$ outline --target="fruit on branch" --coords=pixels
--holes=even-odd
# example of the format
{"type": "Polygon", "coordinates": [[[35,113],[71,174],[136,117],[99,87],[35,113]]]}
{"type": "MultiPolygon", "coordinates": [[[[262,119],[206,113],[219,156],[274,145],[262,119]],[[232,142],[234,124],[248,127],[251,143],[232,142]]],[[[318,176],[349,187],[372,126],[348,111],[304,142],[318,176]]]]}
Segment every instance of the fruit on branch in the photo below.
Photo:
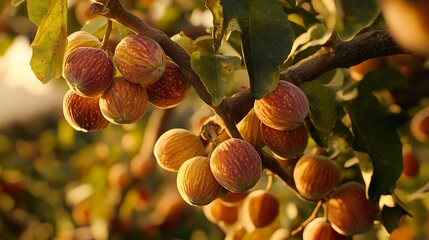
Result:
{"type": "Polygon", "coordinates": [[[219,202],[220,201],[226,206],[231,206],[229,207],[235,206],[239,206],[249,193],[250,192],[244,191],[246,192],[237,192],[239,193],[230,192],[226,195],[219,198],[219,202]]]}
{"type": "Polygon", "coordinates": [[[162,134],[158,139],[155,144],[153,152],[159,166],[166,170],[173,172],[177,172],[182,164],[187,160],[193,157],[198,156],[207,156],[206,151],[204,146],[202,142],[199,137],[188,130],[184,129],[176,128],[175,129],[171,129],[162,134]]]}
{"type": "Polygon", "coordinates": [[[419,173],[420,165],[420,161],[418,157],[414,151],[413,152],[412,148],[410,144],[404,144],[402,150],[402,154],[403,166],[402,175],[409,177],[414,177],[419,173]]]}
{"type": "Polygon", "coordinates": [[[326,219],[322,217],[314,218],[311,222],[306,225],[303,231],[303,240],[347,240],[352,238],[345,236],[344,236],[336,232],[326,220],[326,219]]]}
{"type": "Polygon", "coordinates": [[[185,78],[182,73],[179,67],[171,60],[167,60],[164,73],[159,80],[153,83],[144,85],[146,90],[147,90],[149,102],[156,107],[163,109],[173,108],[183,101],[186,98],[190,88],[190,85],[185,78]]]}
{"type": "Polygon", "coordinates": [[[219,196],[223,190],[223,187],[217,182],[212,173],[210,167],[210,161],[208,157],[196,156],[186,161],[181,165],[177,175],[177,187],[181,196],[188,204],[196,206],[201,206],[209,204],[219,196]]]}
{"type": "Polygon", "coordinates": [[[63,113],[66,120],[75,130],[86,132],[90,131],[99,130],[106,128],[110,123],[102,114],[99,105],[99,97],[91,98],[81,96],[75,93],[73,90],[69,89],[64,96],[63,101],[63,113]]]}
{"type": "Polygon", "coordinates": [[[280,204],[276,196],[268,191],[264,190],[255,190],[248,195],[244,201],[243,205],[243,209],[244,213],[243,219],[250,219],[251,223],[257,228],[265,227],[271,224],[276,218],[278,216],[280,204]]]}
{"type": "Polygon", "coordinates": [[[309,111],[309,102],[303,91],[295,85],[286,81],[280,80],[276,89],[265,97],[257,100],[255,100],[254,107],[256,115],[261,121],[261,122],[270,127],[279,130],[288,130],[296,128],[302,124],[309,111]]]}
{"type": "Polygon", "coordinates": [[[245,141],[249,142],[255,149],[259,149],[266,145],[265,144],[263,140],[260,124],[262,122],[257,117],[255,112],[253,108],[252,108],[242,120],[237,124],[237,128],[245,141]]]}
{"type": "Polygon", "coordinates": [[[328,219],[334,229],[339,233],[346,236],[350,236],[366,232],[373,226],[378,214],[378,206],[373,202],[367,199],[365,192],[365,188],[362,184],[355,182],[347,182],[339,187],[331,196],[327,203],[328,219]]]}
{"type": "Polygon", "coordinates": [[[215,199],[215,200],[210,203],[210,204],[203,206],[203,212],[207,219],[213,223],[217,224],[221,222],[223,222],[227,224],[233,224],[238,220],[239,210],[238,206],[228,206],[223,203],[220,199],[215,199]]]}
{"type": "Polygon", "coordinates": [[[349,68],[349,74],[350,78],[356,81],[358,81],[362,80],[367,73],[371,71],[381,69],[387,65],[387,61],[385,57],[380,57],[376,58],[371,58],[349,68]]]}
{"type": "Polygon", "coordinates": [[[336,162],[325,156],[319,155],[303,155],[298,161],[296,165],[293,173],[293,177],[296,185],[297,190],[301,196],[309,200],[316,201],[321,199],[325,197],[340,183],[341,179],[341,168],[336,162]]]}
{"type": "Polygon", "coordinates": [[[76,49],[80,47],[84,47],[101,48],[101,43],[99,39],[90,33],[85,31],[77,31],[70,34],[67,38],[68,42],[65,54],[65,58],[70,53],[76,49]]]}
{"type": "Polygon", "coordinates": [[[166,64],[166,56],[164,51],[158,43],[149,37],[138,35],[129,35],[120,41],[115,50],[113,59],[115,64],[118,69],[126,79],[132,82],[140,84],[146,84],[153,83],[161,78],[165,70],[166,64]]]}
{"type": "Polygon", "coordinates": [[[390,32],[399,45],[407,50],[414,52],[420,55],[429,56],[429,15],[427,14],[429,11],[429,2],[426,0],[381,0],[380,2],[384,18],[390,32]]]}
{"type": "Polygon", "coordinates": [[[261,159],[258,153],[251,144],[241,139],[231,138],[233,139],[228,139],[218,145],[213,151],[210,158],[210,166],[214,176],[221,185],[231,192],[243,192],[253,187],[258,181],[261,175],[262,167],[261,159]]]}
{"type": "Polygon", "coordinates": [[[307,146],[308,142],[308,132],[306,127],[304,123],[294,129],[288,130],[278,130],[269,127],[262,123],[260,127],[262,132],[263,139],[268,148],[269,148],[277,155],[283,158],[290,159],[300,157],[303,153],[307,146]]]}
{"type": "Polygon", "coordinates": [[[110,187],[114,189],[123,189],[127,187],[130,183],[131,182],[131,178],[126,164],[122,162],[119,162],[114,164],[109,168],[107,177],[107,181],[110,187]]]}
{"type": "Polygon", "coordinates": [[[413,137],[419,141],[421,142],[425,142],[429,140],[429,106],[426,106],[418,111],[412,118],[410,124],[410,131],[413,137]]]}
{"type": "Polygon", "coordinates": [[[119,77],[115,77],[111,85],[103,93],[100,98],[100,106],[102,114],[106,119],[115,124],[129,124],[134,123],[141,119],[147,111],[148,99],[147,93],[145,89],[142,85],[130,82],[121,76],[119,77]]]}
{"type": "Polygon", "coordinates": [[[63,75],[71,89],[82,96],[89,97],[95,97],[99,96],[109,87],[113,80],[114,74],[114,67],[112,61],[107,54],[107,53],[100,49],[89,47],[79,47],[73,51],[66,57],[63,70],[63,75]]]}

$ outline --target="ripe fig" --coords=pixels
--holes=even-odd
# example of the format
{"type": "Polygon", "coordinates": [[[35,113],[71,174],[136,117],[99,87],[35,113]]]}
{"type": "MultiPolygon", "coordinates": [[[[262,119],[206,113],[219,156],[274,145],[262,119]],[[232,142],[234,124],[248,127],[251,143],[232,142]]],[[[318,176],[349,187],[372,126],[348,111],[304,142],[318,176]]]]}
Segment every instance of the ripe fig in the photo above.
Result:
{"type": "Polygon", "coordinates": [[[156,107],[163,109],[167,109],[172,108],[176,106],[180,103],[186,98],[190,88],[190,85],[184,77],[179,67],[175,63],[170,60],[168,60],[163,74],[159,80],[153,83],[144,85],[146,90],[147,90],[149,102],[156,107]]]}
{"type": "Polygon", "coordinates": [[[106,119],[115,124],[129,124],[134,123],[141,119],[144,115],[146,113],[148,100],[147,94],[145,89],[142,85],[133,83],[121,76],[119,77],[115,77],[111,85],[103,93],[100,98],[100,106],[102,114],[106,119]]]}
{"type": "Polygon", "coordinates": [[[261,159],[258,153],[250,143],[240,139],[232,138],[233,139],[228,139],[218,145],[213,151],[210,158],[210,166],[214,176],[221,185],[231,192],[243,192],[253,187],[258,181],[261,175],[262,167],[261,159]]]}
{"type": "Polygon", "coordinates": [[[246,192],[240,192],[236,193],[232,192],[226,193],[228,194],[219,198],[219,201],[221,201],[223,205],[232,207],[233,206],[239,206],[249,193],[250,192],[244,191],[246,192]]]}
{"type": "Polygon", "coordinates": [[[269,148],[277,155],[283,158],[290,159],[300,157],[303,153],[307,146],[308,142],[308,133],[307,129],[303,123],[298,127],[294,129],[290,130],[277,130],[269,127],[262,123],[261,124],[261,128],[263,139],[268,148],[269,148]]]}
{"type": "Polygon", "coordinates": [[[177,176],[177,187],[181,196],[188,204],[196,206],[201,206],[209,204],[219,196],[223,189],[223,187],[217,182],[212,173],[210,167],[210,162],[209,158],[201,156],[196,156],[184,162],[180,167],[177,176]]]}
{"type": "Polygon", "coordinates": [[[182,164],[187,160],[193,157],[198,156],[207,156],[206,151],[204,146],[202,142],[198,136],[187,130],[183,129],[175,128],[167,131],[160,136],[156,142],[154,148],[154,155],[157,161],[159,166],[166,170],[173,172],[177,172],[182,164]]]}
{"type": "Polygon", "coordinates": [[[80,47],[84,47],[101,48],[101,43],[99,39],[90,33],[85,31],[77,31],[70,34],[67,38],[68,42],[65,54],[66,57],[69,53],[80,47]]]}
{"type": "Polygon", "coordinates": [[[320,155],[303,155],[298,161],[296,165],[293,173],[293,177],[298,191],[304,198],[309,200],[316,201],[321,199],[328,195],[341,181],[341,170],[339,165],[334,161],[327,157],[320,155]]]}
{"type": "Polygon", "coordinates": [[[410,131],[413,137],[419,141],[421,142],[425,142],[429,140],[429,106],[428,106],[419,110],[412,118],[410,124],[410,131]]]}
{"type": "Polygon", "coordinates": [[[147,84],[152,83],[160,79],[164,72],[166,65],[166,56],[164,51],[158,43],[149,37],[138,35],[129,35],[121,40],[117,46],[113,57],[115,65],[126,79],[132,82],[140,84],[147,84]]]}
{"type": "Polygon", "coordinates": [[[265,227],[272,223],[278,215],[279,211],[279,202],[276,196],[269,192],[265,190],[255,190],[248,195],[244,201],[243,205],[244,217],[242,218],[249,218],[253,225],[257,228],[265,227]]]}
{"type": "Polygon", "coordinates": [[[328,219],[334,229],[339,233],[346,236],[350,236],[366,232],[373,226],[378,214],[378,206],[373,202],[367,199],[365,192],[365,188],[362,184],[355,182],[347,182],[339,187],[331,196],[327,203],[328,219]]]}
{"type": "Polygon", "coordinates": [[[303,91],[295,85],[286,81],[280,80],[275,90],[261,99],[255,100],[254,107],[256,115],[261,121],[261,122],[270,127],[279,130],[288,130],[296,128],[302,124],[309,111],[309,102],[303,91]]]}
{"type": "Polygon", "coordinates": [[[306,225],[303,231],[303,240],[351,240],[351,237],[344,236],[336,232],[326,220],[326,219],[322,217],[314,218],[311,222],[306,225]]]}
{"type": "Polygon", "coordinates": [[[402,175],[408,177],[414,177],[419,174],[420,165],[420,161],[418,157],[409,144],[404,144],[402,149],[402,153],[403,167],[402,175]]]}
{"type": "Polygon", "coordinates": [[[260,126],[261,122],[257,117],[255,112],[253,108],[252,108],[244,118],[237,124],[237,128],[241,134],[244,140],[248,142],[257,149],[259,149],[266,145],[265,144],[262,135],[261,128],[260,126]]]}
{"type": "Polygon", "coordinates": [[[99,105],[99,97],[91,98],[83,97],[77,94],[70,89],[66,93],[63,100],[63,110],[64,116],[67,122],[76,130],[86,132],[96,130],[100,130],[106,128],[110,123],[102,114],[99,105]]]}
{"type": "Polygon", "coordinates": [[[101,95],[110,85],[113,80],[114,72],[114,67],[112,62],[107,53],[100,49],[89,47],[79,47],[73,51],[66,57],[63,70],[63,75],[71,89],[80,95],[86,97],[96,97],[101,95]]]}
{"type": "Polygon", "coordinates": [[[223,222],[227,224],[233,224],[237,222],[239,213],[238,208],[238,206],[228,206],[218,199],[213,200],[210,204],[203,206],[203,212],[207,219],[213,223],[218,224],[219,222],[223,222]]]}

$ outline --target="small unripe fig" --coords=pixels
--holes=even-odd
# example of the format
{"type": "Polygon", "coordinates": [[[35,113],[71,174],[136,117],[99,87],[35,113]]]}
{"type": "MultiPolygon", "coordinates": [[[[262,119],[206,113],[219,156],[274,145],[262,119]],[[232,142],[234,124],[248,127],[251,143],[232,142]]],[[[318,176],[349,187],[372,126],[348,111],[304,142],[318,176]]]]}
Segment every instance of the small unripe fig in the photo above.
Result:
{"type": "Polygon", "coordinates": [[[129,35],[121,40],[115,49],[114,58],[115,65],[126,79],[132,82],[140,84],[147,84],[152,83],[158,80],[164,72],[166,64],[166,56],[164,51],[158,43],[149,37],[138,35],[129,35]]]}
{"type": "Polygon", "coordinates": [[[425,142],[429,140],[429,106],[427,106],[418,111],[412,118],[410,124],[410,131],[413,137],[417,139],[417,140],[421,142],[425,142]]]}
{"type": "Polygon", "coordinates": [[[186,80],[183,75],[179,67],[175,63],[170,60],[168,60],[163,74],[159,80],[153,83],[144,85],[146,90],[147,90],[149,102],[156,107],[163,109],[173,108],[183,101],[186,98],[190,88],[190,84],[186,80]]]}
{"type": "Polygon", "coordinates": [[[100,49],[88,47],[79,47],[73,51],[66,57],[63,70],[63,75],[71,89],[82,96],[89,97],[96,97],[101,95],[110,85],[113,80],[114,72],[113,64],[107,53],[100,49]]]}
{"type": "Polygon", "coordinates": [[[269,127],[262,123],[261,124],[261,128],[263,139],[266,145],[277,155],[283,158],[289,159],[299,157],[302,155],[307,146],[308,142],[308,133],[307,129],[303,123],[298,127],[294,129],[288,130],[277,130],[269,127]]]}
{"type": "Polygon", "coordinates": [[[217,198],[223,189],[223,187],[217,182],[212,173],[210,167],[210,162],[209,158],[201,156],[196,156],[186,161],[181,165],[177,175],[177,187],[181,196],[188,204],[196,206],[202,206],[208,204],[217,198]]]}
{"type": "Polygon", "coordinates": [[[65,54],[66,57],[69,53],[80,47],[84,47],[101,48],[101,43],[99,39],[90,33],[85,31],[77,31],[70,34],[67,38],[68,42],[65,54]]]}
{"type": "Polygon", "coordinates": [[[255,112],[253,108],[252,108],[242,120],[237,124],[237,128],[241,134],[244,140],[248,142],[257,149],[259,149],[266,145],[265,144],[263,139],[261,130],[260,126],[261,122],[257,117],[255,112]]]}
{"type": "Polygon", "coordinates": [[[115,124],[129,124],[134,123],[141,119],[144,115],[146,113],[148,100],[147,94],[145,89],[142,85],[133,83],[122,77],[115,77],[111,85],[103,93],[100,98],[100,106],[103,116],[111,122],[115,124]]]}
{"type": "Polygon", "coordinates": [[[309,103],[307,98],[304,93],[300,88],[293,84],[284,80],[280,80],[276,89],[265,97],[262,98],[255,101],[254,107],[256,115],[261,121],[261,122],[270,127],[279,130],[288,130],[297,128],[301,124],[302,124],[309,111],[309,103]]]}
{"type": "Polygon", "coordinates": [[[248,195],[245,200],[243,204],[243,211],[245,211],[244,218],[249,218],[253,225],[257,228],[265,227],[272,223],[276,218],[279,212],[279,203],[278,199],[274,195],[269,192],[265,190],[255,190],[248,195]]]}
{"type": "Polygon", "coordinates": [[[311,222],[306,225],[303,231],[303,240],[347,240],[352,238],[345,236],[344,236],[336,232],[326,220],[326,219],[322,217],[314,218],[311,222]]]}
{"type": "Polygon", "coordinates": [[[86,132],[96,130],[100,130],[106,128],[110,123],[102,114],[99,105],[99,97],[91,98],[83,97],[77,94],[70,89],[66,93],[63,100],[63,113],[66,120],[75,130],[86,132]]]}
{"type": "Polygon", "coordinates": [[[240,139],[233,138],[224,141],[217,146],[211,154],[210,163],[211,169],[218,182],[228,190],[232,192],[243,192],[253,187],[258,181],[261,175],[262,167],[261,159],[258,153],[250,143],[240,139]]]}
{"type": "Polygon", "coordinates": [[[373,226],[378,214],[378,208],[376,204],[366,198],[365,188],[362,184],[355,182],[347,182],[339,187],[331,196],[327,203],[328,219],[334,229],[339,233],[346,236],[350,236],[366,232],[373,226]]]}
{"type": "Polygon", "coordinates": [[[231,224],[235,223],[238,219],[238,206],[228,206],[218,199],[213,200],[210,204],[203,206],[203,212],[207,219],[213,223],[218,224],[219,222],[223,222],[227,224],[231,224]]]}
{"type": "Polygon", "coordinates": [[[246,192],[241,192],[233,193],[235,192],[230,192],[226,195],[219,198],[219,202],[220,201],[226,206],[231,206],[229,207],[235,206],[239,206],[249,193],[250,192],[244,191],[246,192]]]}
{"type": "Polygon", "coordinates": [[[328,195],[341,181],[341,170],[339,165],[334,161],[327,157],[320,155],[303,155],[298,161],[296,165],[293,173],[293,177],[296,185],[297,191],[306,199],[316,201],[321,199],[328,195]]]}
{"type": "Polygon", "coordinates": [[[199,137],[188,130],[176,128],[177,129],[171,129],[162,134],[158,139],[155,144],[154,149],[154,155],[157,161],[159,166],[168,171],[177,172],[182,164],[187,160],[193,157],[198,156],[207,156],[206,151],[204,146],[202,142],[199,137]]]}

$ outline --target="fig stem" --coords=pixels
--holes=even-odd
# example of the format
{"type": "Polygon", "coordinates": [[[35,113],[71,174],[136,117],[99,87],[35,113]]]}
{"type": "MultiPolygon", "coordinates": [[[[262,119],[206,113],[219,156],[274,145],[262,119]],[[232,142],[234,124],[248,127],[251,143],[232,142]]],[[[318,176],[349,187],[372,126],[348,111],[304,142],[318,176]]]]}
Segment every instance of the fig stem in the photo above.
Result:
{"type": "Polygon", "coordinates": [[[108,41],[112,31],[112,21],[111,19],[107,19],[107,24],[106,31],[103,38],[102,43],[101,49],[105,51],[107,49],[108,45],[108,41]]]}
{"type": "Polygon", "coordinates": [[[266,170],[266,173],[268,178],[267,180],[266,191],[270,191],[274,182],[274,175],[270,170],[266,170]]]}
{"type": "Polygon", "coordinates": [[[291,231],[290,235],[285,239],[289,239],[303,230],[305,227],[307,225],[313,220],[316,218],[318,213],[320,209],[323,205],[323,200],[320,200],[315,207],[311,215],[303,222],[296,228],[292,231],[291,231]]]}

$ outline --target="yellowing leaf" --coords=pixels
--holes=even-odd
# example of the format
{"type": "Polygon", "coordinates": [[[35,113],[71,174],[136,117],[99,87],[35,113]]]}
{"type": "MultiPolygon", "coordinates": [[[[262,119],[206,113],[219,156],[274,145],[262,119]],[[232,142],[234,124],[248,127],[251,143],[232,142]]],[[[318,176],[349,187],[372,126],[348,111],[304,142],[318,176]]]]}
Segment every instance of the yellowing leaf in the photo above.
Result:
{"type": "Polygon", "coordinates": [[[34,40],[31,46],[32,46],[33,54],[30,63],[32,69],[38,79],[43,83],[47,83],[49,80],[60,77],[62,73],[62,67],[64,54],[67,43],[67,25],[66,27],[67,19],[67,0],[52,0],[42,20],[41,21],[34,40]]]}
{"type": "Polygon", "coordinates": [[[35,24],[39,26],[47,12],[50,6],[50,1],[42,0],[28,0],[27,3],[28,18],[35,24]]]}

